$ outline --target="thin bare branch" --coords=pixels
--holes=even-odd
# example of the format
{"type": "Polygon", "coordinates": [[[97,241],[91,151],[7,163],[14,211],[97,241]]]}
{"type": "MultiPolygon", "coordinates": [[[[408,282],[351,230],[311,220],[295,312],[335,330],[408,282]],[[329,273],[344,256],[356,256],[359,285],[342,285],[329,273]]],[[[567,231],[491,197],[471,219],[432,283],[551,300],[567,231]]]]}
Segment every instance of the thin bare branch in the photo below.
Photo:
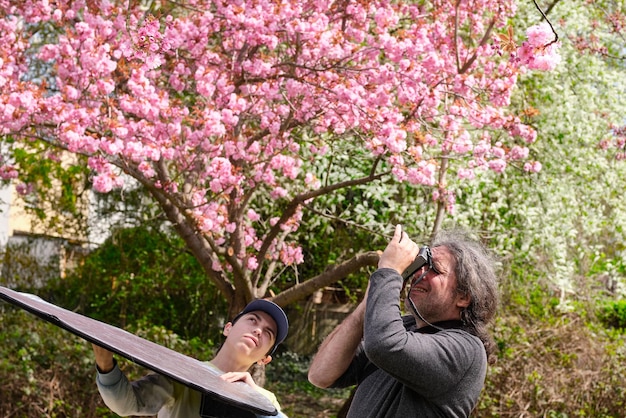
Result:
{"type": "Polygon", "coordinates": [[[335,264],[321,274],[283,291],[278,295],[272,299],[277,305],[285,306],[302,299],[311,294],[317,290],[334,283],[344,278],[348,275],[354,273],[367,266],[375,266],[378,262],[380,255],[379,251],[371,251],[354,256],[349,260],[339,264],[335,264]]]}

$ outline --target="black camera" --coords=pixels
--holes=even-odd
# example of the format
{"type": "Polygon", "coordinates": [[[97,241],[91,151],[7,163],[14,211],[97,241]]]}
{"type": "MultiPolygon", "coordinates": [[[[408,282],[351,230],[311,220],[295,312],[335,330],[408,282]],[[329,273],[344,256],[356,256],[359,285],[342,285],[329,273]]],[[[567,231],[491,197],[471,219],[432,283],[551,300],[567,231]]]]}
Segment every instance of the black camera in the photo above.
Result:
{"type": "Polygon", "coordinates": [[[429,269],[433,268],[432,260],[432,256],[431,249],[427,246],[423,246],[425,247],[421,247],[418,254],[414,260],[409,266],[402,274],[403,279],[405,280],[409,279],[412,275],[425,265],[427,265],[429,269]]]}

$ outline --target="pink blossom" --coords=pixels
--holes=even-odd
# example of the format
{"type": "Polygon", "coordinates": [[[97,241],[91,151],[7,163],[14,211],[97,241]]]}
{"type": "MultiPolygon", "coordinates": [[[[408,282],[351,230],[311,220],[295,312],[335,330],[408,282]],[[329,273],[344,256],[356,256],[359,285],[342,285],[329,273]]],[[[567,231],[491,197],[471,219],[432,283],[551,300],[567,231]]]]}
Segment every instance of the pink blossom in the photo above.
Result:
{"type": "Polygon", "coordinates": [[[284,155],[278,155],[271,159],[271,167],[276,170],[280,169],[287,178],[292,179],[296,178],[299,172],[300,165],[301,165],[300,161],[292,157],[284,155]]]}
{"type": "Polygon", "coordinates": [[[526,147],[515,146],[510,150],[509,154],[509,158],[513,160],[517,160],[527,158],[529,153],[529,149],[526,147]]]}
{"type": "Polygon", "coordinates": [[[155,177],[156,173],[151,164],[145,161],[144,161],[139,164],[138,169],[146,178],[150,178],[155,177]]]}
{"type": "Polygon", "coordinates": [[[501,148],[500,144],[495,144],[497,145],[491,148],[491,152],[493,156],[499,159],[503,159],[505,157],[506,153],[504,149],[502,148],[501,148]]]}
{"type": "Polygon", "coordinates": [[[302,251],[302,247],[293,245],[295,246],[286,246],[281,249],[280,254],[280,259],[283,264],[287,265],[300,264],[304,261],[304,257],[302,251]]]}
{"type": "Polygon", "coordinates": [[[417,168],[411,166],[407,171],[407,181],[413,184],[432,185],[436,184],[436,166],[432,163],[420,162],[417,168]]]}
{"type": "Polygon", "coordinates": [[[253,209],[249,209],[247,212],[247,216],[250,221],[255,222],[260,220],[261,218],[259,214],[255,211],[253,209]]]}
{"type": "Polygon", "coordinates": [[[414,161],[419,161],[422,159],[423,153],[423,147],[421,146],[412,146],[407,149],[409,155],[411,156],[414,161]]]}
{"type": "Polygon", "coordinates": [[[274,199],[278,199],[286,197],[288,195],[288,191],[285,189],[281,187],[274,187],[270,192],[270,196],[274,199]]]}
{"type": "Polygon", "coordinates": [[[475,178],[475,174],[474,170],[470,169],[467,169],[463,168],[458,171],[458,178],[464,180],[471,180],[475,178]]]}
{"type": "Polygon", "coordinates": [[[206,233],[212,232],[214,229],[215,225],[212,219],[205,217],[203,217],[198,220],[198,228],[202,231],[206,233]]]}
{"type": "Polygon", "coordinates": [[[210,180],[209,184],[209,188],[212,192],[217,194],[226,191],[223,189],[227,188],[227,184],[226,186],[220,179],[215,178],[210,180]]]}
{"type": "Polygon", "coordinates": [[[537,161],[532,161],[534,162],[526,162],[524,165],[524,171],[533,173],[537,173],[542,170],[542,165],[541,163],[537,161]]]}
{"type": "Polygon", "coordinates": [[[65,86],[63,90],[68,100],[75,100],[79,98],[80,97],[80,93],[77,89],[72,86],[65,86]]]}
{"type": "Polygon", "coordinates": [[[536,69],[546,71],[553,70],[560,62],[561,58],[558,52],[560,46],[560,42],[553,42],[555,37],[549,24],[545,22],[528,28],[526,33],[528,40],[522,44],[518,51],[518,57],[520,61],[530,69],[536,69]]]}
{"type": "Polygon", "coordinates": [[[165,185],[164,189],[166,192],[174,194],[179,192],[178,184],[170,181],[165,185]]]}
{"type": "Polygon", "coordinates": [[[20,183],[15,186],[15,188],[16,192],[20,195],[24,196],[29,194],[33,192],[34,190],[34,185],[31,183],[20,183]]]}
{"type": "Polygon", "coordinates": [[[89,157],[88,160],[88,167],[92,170],[102,173],[109,172],[111,171],[110,164],[106,159],[100,156],[95,156],[97,157],[89,157]]]}
{"type": "Polygon", "coordinates": [[[246,266],[248,270],[254,270],[258,268],[258,262],[256,257],[254,256],[249,256],[246,261],[246,266]]]}
{"type": "Polygon", "coordinates": [[[225,227],[225,231],[229,233],[233,233],[236,230],[237,224],[233,222],[228,222],[225,227]]]}
{"type": "Polygon", "coordinates": [[[143,155],[143,144],[139,142],[127,142],[125,145],[124,154],[128,157],[135,162],[141,162],[143,155]]]}
{"type": "Polygon", "coordinates": [[[488,164],[489,168],[497,173],[503,173],[507,165],[506,161],[503,159],[496,159],[495,160],[491,160],[488,164]]]}
{"type": "Polygon", "coordinates": [[[399,154],[394,154],[396,155],[391,155],[389,158],[389,163],[395,166],[400,165],[404,165],[404,160],[403,156],[399,154]]]}
{"type": "Polygon", "coordinates": [[[400,183],[407,179],[407,171],[406,167],[396,165],[392,167],[392,173],[400,183]]]}
{"type": "Polygon", "coordinates": [[[476,145],[473,150],[473,155],[476,157],[481,157],[487,154],[491,149],[491,144],[490,144],[486,142],[482,141],[476,145]]]}
{"type": "Polygon", "coordinates": [[[425,138],[425,142],[429,147],[433,147],[437,146],[438,142],[437,138],[430,134],[426,134],[424,140],[425,138]]]}
{"type": "Polygon", "coordinates": [[[11,166],[3,165],[5,166],[0,166],[0,178],[4,180],[14,179],[18,177],[18,172],[16,168],[12,166],[11,166]]]}
{"type": "Polygon", "coordinates": [[[94,189],[95,190],[100,193],[107,193],[112,190],[114,185],[113,180],[108,174],[100,174],[95,176],[92,180],[94,189]]]}
{"type": "Polygon", "coordinates": [[[229,126],[235,126],[237,123],[239,119],[238,117],[234,115],[233,111],[229,109],[223,109],[221,115],[221,119],[223,123],[229,126]]]}
{"type": "Polygon", "coordinates": [[[381,139],[381,143],[385,144],[389,150],[393,153],[398,153],[403,152],[406,148],[406,132],[401,129],[397,129],[392,126],[387,126],[381,133],[382,137],[381,139]]]}
{"type": "Polygon", "coordinates": [[[452,146],[453,151],[459,154],[464,154],[472,149],[472,142],[469,134],[466,130],[462,130],[461,134],[456,137],[452,146]]]}
{"type": "Polygon", "coordinates": [[[318,189],[321,185],[321,183],[319,179],[312,173],[306,173],[305,178],[305,184],[307,184],[309,188],[314,189],[318,189]]]}
{"type": "Polygon", "coordinates": [[[223,270],[222,266],[219,261],[220,260],[214,259],[213,260],[211,265],[211,269],[214,271],[219,272],[223,270]]]}
{"type": "Polygon", "coordinates": [[[546,21],[541,23],[530,27],[526,29],[526,35],[528,39],[528,43],[531,47],[535,48],[542,47],[551,42],[556,38],[550,26],[546,21]]]}

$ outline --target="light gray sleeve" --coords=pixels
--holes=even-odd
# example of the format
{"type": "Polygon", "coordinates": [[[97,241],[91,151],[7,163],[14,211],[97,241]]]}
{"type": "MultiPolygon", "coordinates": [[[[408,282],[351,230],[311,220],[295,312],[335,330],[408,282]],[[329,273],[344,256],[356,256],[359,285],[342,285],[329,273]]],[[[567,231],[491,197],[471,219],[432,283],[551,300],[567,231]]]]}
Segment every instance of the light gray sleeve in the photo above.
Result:
{"type": "Polygon", "coordinates": [[[424,334],[405,330],[400,309],[400,292],[403,280],[395,270],[382,268],[372,274],[365,317],[364,334],[364,349],[370,361],[413,390],[426,396],[436,396],[446,392],[459,382],[476,361],[482,359],[484,350],[479,339],[462,330],[447,330],[432,334],[424,334]]]}
{"type": "Polygon", "coordinates": [[[156,415],[163,406],[169,403],[173,402],[173,384],[166,378],[157,374],[149,374],[138,380],[131,383],[121,371],[116,364],[113,370],[105,374],[97,372],[96,380],[98,389],[104,402],[112,411],[121,416],[128,416],[132,415],[141,416],[147,416],[156,415]]]}

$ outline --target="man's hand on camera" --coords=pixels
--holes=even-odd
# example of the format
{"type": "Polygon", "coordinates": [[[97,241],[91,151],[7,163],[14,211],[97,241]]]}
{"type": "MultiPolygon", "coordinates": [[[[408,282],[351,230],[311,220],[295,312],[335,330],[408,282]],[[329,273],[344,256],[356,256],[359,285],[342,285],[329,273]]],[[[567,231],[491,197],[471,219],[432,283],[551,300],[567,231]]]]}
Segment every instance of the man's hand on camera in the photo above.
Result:
{"type": "Polygon", "coordinates": [[[396,225],[393,237],[383,252],[378,263],[378,268],[390,268],[395,270],[399,273],[403,272],[411,263],[419,253],[419,246],[409,238],[408,234],[402,231],[402,225],[396,225]]]}

